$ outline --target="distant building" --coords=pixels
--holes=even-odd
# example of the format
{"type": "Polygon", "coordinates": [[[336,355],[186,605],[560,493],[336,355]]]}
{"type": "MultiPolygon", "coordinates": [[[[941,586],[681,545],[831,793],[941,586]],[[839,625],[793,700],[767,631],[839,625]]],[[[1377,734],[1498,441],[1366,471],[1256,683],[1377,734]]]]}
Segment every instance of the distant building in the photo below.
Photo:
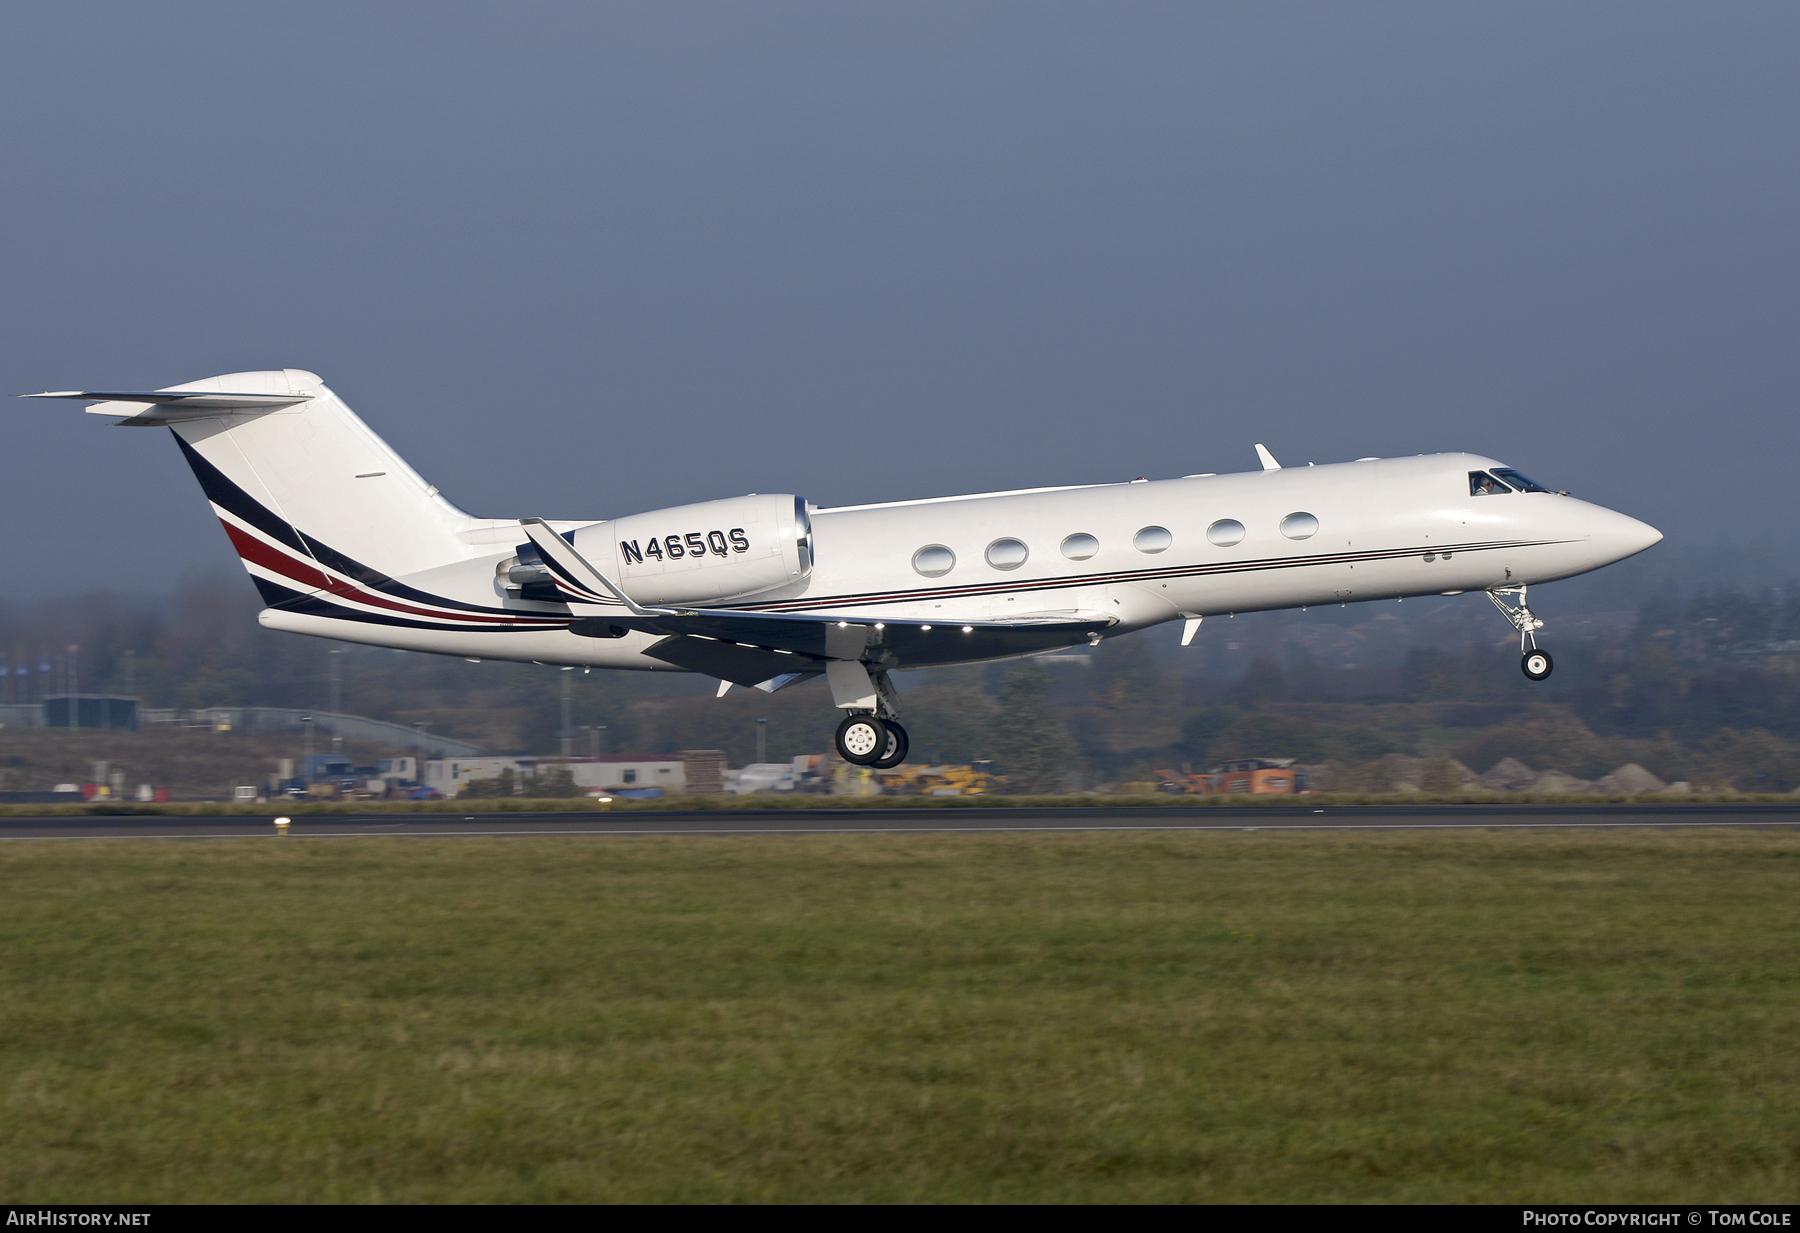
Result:
{"type": "Polygon", "coordinates": [[[707,795],[720,795],[725,791],[724,778],[726,767],[725,752],[717,750],[683,750],[680,754],[687,790],[690,794],[707,795]]]}
{"type": "MultiPolygon", "coordinates": [[[[302,777],[309,782],[321,780],[355,777],[359,771],[352,758],[342,754],[332,753],[316,753],[302,758],[302,777]]],[[[362,768],[364,776],[374,774],[374,768],[362,768]]]]}
{"type": "Polygon", "coordinates": [[[53,729],[74,727],[95,729],[134,730],[138,727],[138,699],[134,697],[93,694],[61,694],[48,696],[42,703],[42,726],[53,729]],[[72,710],[75,723],[71,724],[72,710]]]}
{"type": "Polygon", "coordinates": [[[670,795],[723,793],[724,752],[715,750],[689,750],[678,753],[626,753],[566,758],[489,756],[431,759],[426,762],[424,784],[452,798],[470,780],[498,778],[502,771],[511,770],[516,777],[568,769],[578,787],[595,790],[658,788],[670,795]]]}

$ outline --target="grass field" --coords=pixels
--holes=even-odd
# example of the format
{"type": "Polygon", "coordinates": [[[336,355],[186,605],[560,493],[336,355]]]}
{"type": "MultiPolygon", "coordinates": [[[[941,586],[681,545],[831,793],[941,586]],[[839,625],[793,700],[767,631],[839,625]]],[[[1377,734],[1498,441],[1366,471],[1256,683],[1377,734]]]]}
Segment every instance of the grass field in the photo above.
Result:
{"type": "Polygon", "coordinates": [[[717,838],[18,842],[0,845],[0,1197],[12,1202],[403,1201],[1794,1201],[1800,1193],[1800,835],[1756,833],[1257,834],[717,838]]]}

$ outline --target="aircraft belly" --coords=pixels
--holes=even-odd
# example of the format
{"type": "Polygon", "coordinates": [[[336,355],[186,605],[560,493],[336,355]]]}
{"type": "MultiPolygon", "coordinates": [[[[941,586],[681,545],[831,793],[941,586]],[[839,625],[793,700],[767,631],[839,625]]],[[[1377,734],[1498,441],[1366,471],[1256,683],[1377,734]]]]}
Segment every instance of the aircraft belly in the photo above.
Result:
{"type": "Polygon", "coordinates": [[[1181,612],[1178,600],[1171,597],[1179,592],[1171,592],[1168,584],[1146,583],[1141,584],[1125,583],[1099,588],[1105,597],[1101,610],[1115,617],[1126,630],[1140,629],[1175,619],[1181,612]]]}
{"type": "Polygon", "coordinates": [[[574,665],[633,670],[668,671],[683,670],[644,652],[659,639],[651,634],[629,633],[620,639],[597,639],[577,636],[562,630],[480,632],[410,628],[270,609],[261,611],[258,621],[266,628],[376,646],[471,658],[574,665]]]}

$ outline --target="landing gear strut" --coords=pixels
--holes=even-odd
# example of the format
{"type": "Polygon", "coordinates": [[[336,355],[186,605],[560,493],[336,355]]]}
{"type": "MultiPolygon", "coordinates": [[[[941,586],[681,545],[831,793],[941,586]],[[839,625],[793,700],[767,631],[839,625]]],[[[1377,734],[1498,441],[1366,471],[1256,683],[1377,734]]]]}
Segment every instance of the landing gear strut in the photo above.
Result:
{"type": "Polygon", "coordinates": [[[1548,653],[1539,649],[1535,637],[1535,631],[1544,627],[1544,622],[1532,613],[1527,602],[1527,586],[1521,585],[1517,587],[1492,588],[1487,594],[1496,607],[1520,635],[1521,667],[1525,676],[1532,681],[1541,681],[1549,677],[1553,670],[1553,659],[1548,653]],[[1500,597],[1517,595],[1516,608],[1500,597]]]}

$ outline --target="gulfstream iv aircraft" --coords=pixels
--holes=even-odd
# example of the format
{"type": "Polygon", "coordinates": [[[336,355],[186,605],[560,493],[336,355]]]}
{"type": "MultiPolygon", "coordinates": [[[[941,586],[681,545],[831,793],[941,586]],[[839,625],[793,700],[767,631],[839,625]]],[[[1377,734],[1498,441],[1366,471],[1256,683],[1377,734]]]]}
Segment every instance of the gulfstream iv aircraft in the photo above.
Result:
{"type": "Polygon", "coordinates": [[[790,494],[755,494],[601,520],[473,517],[444,499],[310,371],[234,373],[150,392],[50,392],[29,397],[81,400],[126,426],[168,425],[267,606],[259,617],[267,628],[416,651],[570,666],[693,672],[770,692],[822,674],[843,717],[835,741],[848,762],[887,768],[905,759],[908,745],[891,671],[1032,656],[1182,619],[1186,646],[1205,616],[1423,595],[1484,591],[1519,634],[1524,675],[1541,681],[1553,668],[1526,600],[1529,585],[1581,574],[1643,551],[1662,537],[1646,523],[1546,488],[1494,459],[1461,453],[1284,468],[1259,444],[1262,470],[825,508],[790,494]]]}

